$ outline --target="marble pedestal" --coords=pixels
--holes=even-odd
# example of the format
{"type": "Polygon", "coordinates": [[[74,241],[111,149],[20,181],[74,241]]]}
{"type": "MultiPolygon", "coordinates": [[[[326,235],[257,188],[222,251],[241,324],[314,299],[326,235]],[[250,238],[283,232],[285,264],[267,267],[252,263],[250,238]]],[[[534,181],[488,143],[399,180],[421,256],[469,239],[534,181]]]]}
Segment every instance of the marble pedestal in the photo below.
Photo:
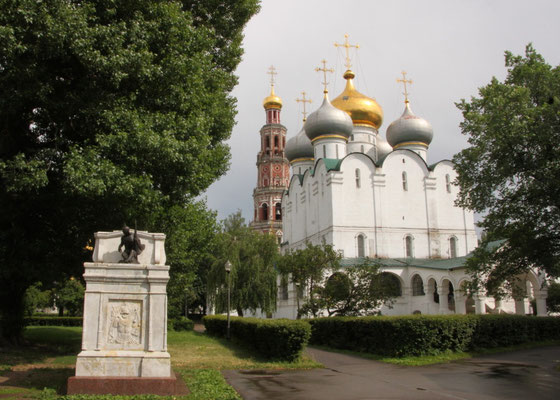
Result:
{"type": "MultiPolygon", "coordinates": [[[[84,277],[86,284],[82,346],[82,350],[77,357],[76,376],[69,379],[68,386],[68,394],[92,393],[88,388],[97,388],[93,393],[100,393],[103,387],[115,394],[129,394],[127,387],[166,388],[166,392],[153,394],[170,394],[168,389],[176,379],[171,370],[170,356],[167,350],[167,303],[166,286],[169,279],[169,266],[165,265],[164,234],[142,232],[138,231],[138,236],[145,248],[138,258],[139,264],[118,263],[122,255],[117,251],[123,234],[119,231],[112,232],[97,232],[93,261],[84,264],[85,270],[84,277]],[[157,379],[164,383],[158,386],[157,379]],[[141,381],[150,382],[144,386],[141,381]]],[[[154,393],[149,391],[143,393],[154,393]]]]}

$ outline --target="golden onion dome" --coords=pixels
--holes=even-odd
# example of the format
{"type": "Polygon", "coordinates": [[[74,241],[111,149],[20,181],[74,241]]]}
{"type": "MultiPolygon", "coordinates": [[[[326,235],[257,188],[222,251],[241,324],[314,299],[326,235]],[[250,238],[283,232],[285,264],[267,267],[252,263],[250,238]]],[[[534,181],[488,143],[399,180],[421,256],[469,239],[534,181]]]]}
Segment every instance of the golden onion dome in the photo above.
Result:
{"type": "Polygon", "coordinates": [[[352,119],[354,125],[363,125],[372,126],[379,129],[383,121],[383,111],[380,105],[375,100],[360,93],[355,89],[353,81],[355,75],[351,70],[347,70],[344,75],[344,77],[347,81],[344,91],[336,98],[332,101],[332,105],[348,113],[352,119]]]}
{"type": "Polygon", "coordinates": [[[263,106],[265,109],[276,108],[281,109],[282,107],[282,99],[274,94],[274,87],[272,84],[271,88],[271,92],[269,96],[265,98],[263,102],[263,106]]]}

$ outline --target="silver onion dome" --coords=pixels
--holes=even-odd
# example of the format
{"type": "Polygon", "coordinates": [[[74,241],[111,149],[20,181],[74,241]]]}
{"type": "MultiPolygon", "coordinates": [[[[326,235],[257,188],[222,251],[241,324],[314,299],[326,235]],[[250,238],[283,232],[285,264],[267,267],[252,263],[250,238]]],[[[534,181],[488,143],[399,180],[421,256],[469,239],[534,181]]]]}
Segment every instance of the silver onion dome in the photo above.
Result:
{"type": "Polygon", "coordinates": [[[377,154],[377,159],[380,160],[387,156],[387,155],[393,151],[393,149],[389,143],[383,138],[379,135],[376,142],[377,154]]]}
{"type": "Polygon", "coordinates": [[[425,145],[426,147],[431,143],[433,136],[433,129],[430,123],[424,119],[416,116],[412,112],[408,102],[407,102],[403,113],[400,118],[391,123],[387,130],[386,135],[388,143],[395,149],[403,145],[412,143],[425,145]]]}
{"type": "Polygon", "coordinates": [[[298,159],[313,159],[314,155],[314,151],[311,142],[307,136],[304,128],[302,128],[299,133],[295,136],[291,138],[286,142],[285,151],[286,158],[291,162],[298,159]]]}
{"type": "Polygon", "coordinates": [[[322,104],[317,110],[310,114],[304,126],[304,128],[308,138],[312,141],[319,137],[328,136],[341,136],[347,139],[352,134],[353,124],[351,117],[345,112],[333,106],[326,95],[325,96],[322,104]]]}

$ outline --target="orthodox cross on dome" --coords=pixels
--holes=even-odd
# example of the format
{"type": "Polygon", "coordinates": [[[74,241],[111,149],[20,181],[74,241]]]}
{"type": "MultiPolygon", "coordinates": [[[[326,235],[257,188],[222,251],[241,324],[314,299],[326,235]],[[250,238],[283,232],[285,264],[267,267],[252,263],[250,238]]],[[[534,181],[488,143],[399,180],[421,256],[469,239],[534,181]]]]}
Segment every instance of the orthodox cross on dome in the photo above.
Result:
{"type": "Polygon", "coordinates": [[[272,64],[269,68],[269,72],[266,73],[270,75],[271,75],[270,81],[271,85],[271,87],[274,87],[275,80],[274,76],[278,74],[277,73],[275,68],[272,64]]]}
{"type": "Polygon", "coordinates": [[[403,93],[405,97],[405,103],[409,103],[408,97],[407,84],[411,84],[414,82],[411,80],[407,80],[406,77],[406,71],[402,71],[401,73],[403,77],[402,79],[397,79],[398,84],[399,83],[403,83],[404,87],[404,91],[403,93]]]}
{"type": "Polygon", "coordinates": [[[301,103],[299,102],[303,103],[303,110],[302,115],[303,113],[303,120],[305,123],[307,114],[306,109],[306,103],[312,103],[312,100],[310,99],[306,99],[306,93],[304,90],[302,93],[301,91],[302,97],[301,99],[297,98],[296,97],[296,102],[301,103]]]}
{"type": "Polygon", "coordinates": [[[335,42],[334,45],[336,47],[344,47],[346,52],[346,63],[345,65],[348,71],[351,69],[351,62],[349,52],[349,48],[353,47],[357,49],[359,48],[359,44],[353,45],[349,44],[348,39],[349,35],[345,33],[345,41],[343,44],[339,44],[335,42]]]}
{"type": "Polygon", "coordinates": [[[316,72],[322,71],[324,76],[323,84],[324,86],[324,93],[326,94],[328,93],[327,84],[328,86],[327,77],[327,72],[329,72],[334,73],[334,69],[327,69],[326,66],[326,60],[324,59],[320,62],[323,64],[323,68],[317,67],[315,69],[316,72]]]}

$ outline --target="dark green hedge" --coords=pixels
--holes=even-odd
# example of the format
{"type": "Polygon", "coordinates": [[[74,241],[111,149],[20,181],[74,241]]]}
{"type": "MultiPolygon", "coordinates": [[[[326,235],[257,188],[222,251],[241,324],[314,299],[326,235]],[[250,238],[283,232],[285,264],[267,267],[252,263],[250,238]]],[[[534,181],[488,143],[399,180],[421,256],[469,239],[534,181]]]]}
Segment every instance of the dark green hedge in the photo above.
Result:
{"type": "Polygon", "coordinates": [[[343,349],[395,357],[437,354],[443,351],[463,351],[475,349],[508,346],[527,342],[549,340],[560,340],[560,318],[548,317],[534,317],[503,315],[449,315],[445,316],[409,316],[387,317],[341,317],[321,318],[309,320],[312,330],[310,343],[343,349]]]}
{"type": "MultiPolygon", "coordinates": [[[[291,361],[297,360],[300,356],[308,341],[311,333],[309,324],[304,321],[281,319],[265,319],[232,317],[230,325],[230,334],[232,339],[246,346],[256,350],[259,354],[266,358],[291,361]]],[[[212,335],[225,337],[227,329],[227,318],[223,316],[205,316],[203,320],[207,332],[212,335]]]]}
{"type": "Polygon", "coordinates": [[[168,319],[168,330],[181,331],[190,331],[194,329],[194,322],[188,318],[183,316],[179,317],[181,318],[173,319],[168,319]]]}
{"type": "Polygon", "coordinates": [[[83,326],[83,317],[54,317],[34,316],[32,317],[28,317],[24,319],[25,326],[83,326]]]}

